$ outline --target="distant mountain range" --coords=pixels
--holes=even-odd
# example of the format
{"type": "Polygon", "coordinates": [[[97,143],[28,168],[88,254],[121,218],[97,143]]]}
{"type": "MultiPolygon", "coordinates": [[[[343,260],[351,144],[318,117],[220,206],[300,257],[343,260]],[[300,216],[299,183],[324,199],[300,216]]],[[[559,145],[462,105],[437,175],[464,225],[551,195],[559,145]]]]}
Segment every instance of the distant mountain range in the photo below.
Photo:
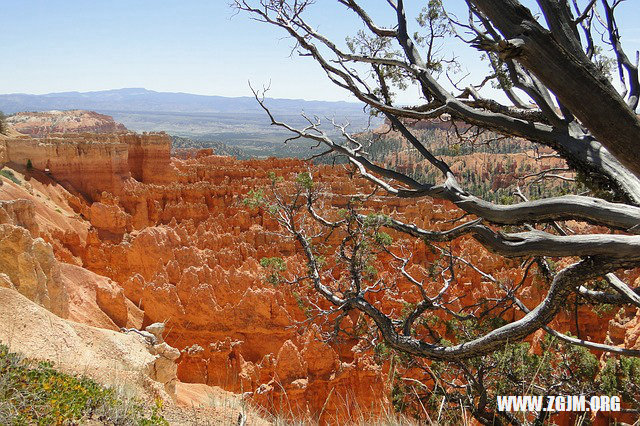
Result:
{"type": "MultiPolygon", "coordinates": [[[[199,113],[247,113],[263,111],[253,97],[231,97],[200,95],[172,92],[158,92],[141,88],[125,88],[121,89],[87,92],[63,92],[40,95],[20,94],[0,94],[0,110],[6,113],[13,113],[23,111],[34,111],[80,109],[97,111],[148,112],[199,113]]],[[[303,110],[316,114],[362,114],[362,108],[360,104],[344,102],[308,101],[300,99],[269,99],[269,105],[276,111],[282,113],[296,114],[303,110]]]]}
{"type": "MultiPolygon", "coordinates": [[[[283,146],[283,141],[292,134],[270,125],[268,117],[253,97],[228,97],[199,95],[183,93],[158,92],[140,88],[121,89],[89,92],[66,92],[41,95],[19,94],[0,94],[0,110],[7,114],[25,111],[39,111],[80,109],[94,111],[112,116],[116,121],[135,131],[165,131],[172,135],[186,137],[203,141],[218,141],[240,148],[250,156],[308,156],[310,143],[300,142],[283,146]]],[[[267,104],[277,119],[302,128],[308,124],[301,116],[302,111],[310,117],[317,116],[325,121],[323,129],[334,135],[339,134],[324,118],[333,119],[340,123],[350,123],[349,129],[354,132],[379,125],[382,120],[371,118],[358,103],[342,102],[310,101],[299,99],[267,99],[267,104]]]]}

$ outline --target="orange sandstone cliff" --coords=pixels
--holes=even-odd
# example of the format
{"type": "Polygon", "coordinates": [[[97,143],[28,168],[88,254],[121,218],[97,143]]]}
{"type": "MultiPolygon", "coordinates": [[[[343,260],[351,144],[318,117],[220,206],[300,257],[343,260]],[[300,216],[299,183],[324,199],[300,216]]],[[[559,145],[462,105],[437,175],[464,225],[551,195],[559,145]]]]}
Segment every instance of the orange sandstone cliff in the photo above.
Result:
{"type": "Polygon", "coordinates": [[[30,167],[48,173],[58,182],[94,200],[104,191],[114,194],[121,194],[124,186],[131,177],[145,183],[168,183],[172,177],[169,158],[170,140],[166,134],[140,134],[131,133],[109,134],[51,134],[39,139],[35,139],[12,132],[11,136],[0,139],[0,162],[13,163],[19,166],[30,167]]]}

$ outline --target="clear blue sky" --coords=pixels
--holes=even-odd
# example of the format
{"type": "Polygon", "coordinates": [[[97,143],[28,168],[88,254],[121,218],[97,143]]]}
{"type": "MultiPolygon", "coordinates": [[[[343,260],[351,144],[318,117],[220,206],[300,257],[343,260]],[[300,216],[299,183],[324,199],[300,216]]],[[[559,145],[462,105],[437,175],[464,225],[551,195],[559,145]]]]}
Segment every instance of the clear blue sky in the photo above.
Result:
{"type": "MultiPolygon", "coordinates": [[[[46,93],[62,91],[85,91],[132,87],[143,87],[153,90],[231,96],[250,96],[247,81],[260,85],[272,82],[270,96],[277,97],[334,100],[348,100],[348,95],[330,83],[316,65],[309,58],[289,57],[291,40],[283,38],[283,33],[270,26],[250,21],[246,15],[235,16],[225,0],[113,0],[109,1],[65,0],[4,0],[0,12],[0,38],[2,42],[2,66],[0,70],[0,93],[46,93]]],[[[344,13],[344,8],[329,0],[318,0],[313,20],[323,32],[331,36],[353,34],[360,24],[344,13]]],[[[640,0],[627,0],[621,22],[626,43],[635,49],[640,48],[640,0]]],[[[388,7],[385,0],[366,0],[365,4],[374,16],[380,16],[388,7]]],[[[461,0],[445,0],[455,8],[461,12],[461,0]]],[[[425,2],[409,1],[411,7],[417,8],[425,2]]],[[[472,61],[468,65],[472,71],[481,64],[472,61]]]]}

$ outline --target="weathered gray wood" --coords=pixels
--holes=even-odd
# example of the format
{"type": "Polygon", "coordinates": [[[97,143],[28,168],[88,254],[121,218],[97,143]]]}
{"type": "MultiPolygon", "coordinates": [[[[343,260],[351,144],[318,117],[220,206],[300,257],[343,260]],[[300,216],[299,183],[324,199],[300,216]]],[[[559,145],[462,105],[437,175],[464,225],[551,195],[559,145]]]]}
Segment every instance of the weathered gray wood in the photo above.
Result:
{"type": "Polygon", "coordinates": [[[542,27],[535,19],[529,10],[516,0],[470,0],[473,4],[483,11],[506,39],[518,39],[523,40],[517,60],[536,75],[580,121],[593,135],[610,152],[633,174],[640,177],[640,120],[608,80],[584,54],[566,50],[556,40],[554,34],[542,27]]]}
{"type": "MultiPolygon", "coordinates": [[[[474,30],[479,37],[472,45],[497,55],[506,63],[515,86],[525,91],[538,105],[533,108],[510,96],[516,106],[505,106],[494,100],[480,98],[472,88],[456,96],[443,87],[422,56],[405,13],[404,0],[388,1],[396,22],[396,27],[379,27],[366,12],[364,3],[353,0],[336,0],[357,15],[371,33],[379,37],[394,39],[402,50],[400,55],[369,55],[344,52],[333,42],[313,29],[302,17],[307,3],[267,0],[256,0],[252,7],[249,0],[235,0],[237,8],[250,12],[258,19],[283,29],[321,66],[331,81],[370,107],[383,113],[421,155],[441,172],[443,182],[421,182],[410,176],[370,161],[359,143],[339,127],[346,142],[330,137],[311,121],[307,128],[297,129],[276,119],[255,90],[256,98],[274,125],[291,131],[295,138],[311,139],[346,157],[364,177],[394,196],[408,198],[431,197],[449,200],[466,213],[479,217],[445,231],[427,230],[392,219],[383,225],[431,242],[449,241],[470,234],[487,249],[506,257],[583,257],[581,261],[563,269],[555,275],[545,299],[521,319],[464,344],[445,347],[412,338],[405,323],[403,334],[398,333],[398,324],[367,301],[361,287],[361,276],[352,276],[352,292],[338,292],[322,279],[310,242],[293,218],[285,215],[277,219],[299,243],[307,259],[310,279],[318,292],[339,310],[359,309],[374,320],[388,344],[399,350],[419,356],[452,361],[490,353],[508,342],[518,340],[541,328],[545,328],[572,292],[607,302],[640,304],[640,297],[621,281],[607,276],[610,284],[619,294],[590,291],[583,284],[587,281],[615,271],[640,265],[640,235],[640,209],[640,122],[633,109],[637,103],[637,66],[627,103],[592,61],[590,54],[583,51],[575,22],[566,0],[537,0],[544,14],[548,30],[517,0],[468,0],[471,13],[482,21],[485,29],[474,30]],[[444,115],[506,135],[516,136],[553,148],[573,169],[595,178],[613,191],[620,202],[615,203],[592,197],[576,196],[556,197],[510,205],[501,205],[481,200],[463,189],[448,165],[423,146],[403,123],[402,118],[430,119],[444,115]],[[387,82],[381,80],[382,97],[352,68],[353,64],[395,68],[414,79],[427,101],[425,105],[405,107],[392,104],[387,82]],[[535,225],[570,219],[605,226],[620,233],[556,235],[536,230],[535,225]],[[494,225],[524,225],[529,232],[505,232],[494,229],[494,225]]],[[[621,55],[620,39],[615,34],[608,10],[610,36],[619,61],[633,74],[633,65],[621,55]]],[[[638,355],[634,353],[561,335],[565,341],[594,349],[638,355]]],[[[424,300],[411,317],[411,323],[432,307],[433,300],[424,295],[424,300]]],[[[324,220],[309,202],[308,211],[323,226],[334,228],[344,223],[324,220]]],[[[559,224],[554,224],[558,233],[565,234],[559,224]]]]}

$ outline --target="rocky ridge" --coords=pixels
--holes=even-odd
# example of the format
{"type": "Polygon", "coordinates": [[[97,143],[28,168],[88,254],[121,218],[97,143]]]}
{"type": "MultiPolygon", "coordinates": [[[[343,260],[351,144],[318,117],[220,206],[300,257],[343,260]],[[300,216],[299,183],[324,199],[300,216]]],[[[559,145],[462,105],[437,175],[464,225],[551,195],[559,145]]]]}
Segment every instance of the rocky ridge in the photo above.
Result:
{"type": "Polygon", "coordinates": [[[53,110],[44,112],[19,112],[7,118],[7,123],[18,132],[38,138],[46,136],[50,134],[65,133],[116,133],[127,132],[127,128],[123,125],[114,121],[112,117],[91,111],[79,110],[73,110],[63,111],[53,110]]]}

